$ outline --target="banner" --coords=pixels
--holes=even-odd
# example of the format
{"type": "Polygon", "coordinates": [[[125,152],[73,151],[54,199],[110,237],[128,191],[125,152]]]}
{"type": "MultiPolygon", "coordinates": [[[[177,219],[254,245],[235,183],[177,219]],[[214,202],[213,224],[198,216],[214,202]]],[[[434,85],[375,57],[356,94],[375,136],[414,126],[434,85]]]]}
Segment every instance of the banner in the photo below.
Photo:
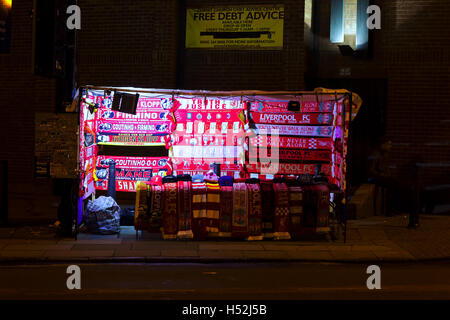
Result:
{"type": "Polygon", "coordinates": [[[304,161],[331,161],[331,151],[327,150],[305,150],[301,149],[273,148],[263,148],[251,147],[248,154],[251,160],[256,161],[258,159],[264,161],[269,157],[272,162],[287,162],[294,163],[304,161]],[[272,155],[277,156],[277,158],[272,158],[272,155]]]}
{"type": "Polygon", "coordinates": [[[241,158],[244,154],[243,146],[180,146],[174,145],[172,151],[172,156],[175,158],[216,158],[237,159],[241,158]]]}
{"type": "Polygon", "coordinates": [[[116,168],[116,191],[124,191],[135,192],[138,181],[150,181],[151,177],[156,175],[165,176],[168,170],[170,161],[168,157],[132,157],[110,156],[99,155],[96,160],[96,169],[95,173],[98,180],[95,183],[95,188],[99,190],[107,190],[109,171],[109,161],[114,160],[116,168]]]}
{"type": "Polygon", "coordinates": [[[260,134],[275,132],[275,130],[278,130],[278,134],[281,135],[308,136],[331,137],[333,132],[333,126],[306,126],[284,125],[258,124],[256,124],[256,128],[257,128],[260,134]]]}
{"type": "Polygon", "coordinates": [[[172,145],[193,146],[223,146],[228,145],[234,146],[243,144],[243,136],[238,134],[226,135],[228,134],[188,134],[184,135],[173,135],[172,145]]]}
{"type": "Polygon", "coordinates": [[[290,137],[278,136],[258,135],[258,136],[250,138],[250,145],[253,146],[270,147],[278,144],[278,147],[282,148],[297,149],[333,149],[333,142],[331,138],[306,138],[290,137]]]}
{"type": "Polygon", "coordinates": [[[328,113],[304,113],[294,112],[272,113],[250,112],[250,117],[255,123],[266,124],[331,124],[333,120],[333,115],[328,113]]]}
{"type": "Polygon", "coordinates": [[[189,8],[186,11],[186,48],[206,48],[229,49],[283,49],[283,43],[284,9],[283,5],[259,5],[257,6],[240,6],[189,8]]]}
{"type": "Polygon", "coordinates": [[[120,133],[111,133],[103,132],[96,135],[96,142],[101,145],[101,144],[108,145],[136,145],[141,146],[145,145],[164,146],[165,144],[165,138],[168,134],[142,134],[120,133]]]}
{"type": "MultiPolygon", "coordinates": [[[[278,113],[284,113],[288,112],[288,105],[289,101],[284,100],[282,101],[269,101],[265,102],[261,101],[251,102],[250,111],[255,112],[278,113]]],[[[336,101],[311,102],[309,101],[305,102],[297,101],[301,104],[299,112],[310,112],[308,113],[321,112],[326,113],[330,112],[334,112],[336,105],[336,101]]],[[[337,104],[338,110],[336,111],[340,112],[342,107],[342,102],[338,102],[337,104]]]]}

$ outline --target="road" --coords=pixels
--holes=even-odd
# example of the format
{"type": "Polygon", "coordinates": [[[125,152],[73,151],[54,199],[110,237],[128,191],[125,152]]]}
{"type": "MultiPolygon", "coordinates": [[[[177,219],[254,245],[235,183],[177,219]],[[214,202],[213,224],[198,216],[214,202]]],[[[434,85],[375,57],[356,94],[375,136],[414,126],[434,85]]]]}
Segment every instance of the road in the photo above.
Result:
{"type": "Polygon", "coordinates": [[[450,262],[436,262],[415,264],[381,264],[381,290],[367,290],[366,281],[369,276],[366,272],[368,265],[358,264],[313,263],[215,264],[80,264],[81,274],[81,290],[69,290],[65,284],[70,275],[66,273],[68,265],[0,265],[0,299],[190,299],[250,299],[254,300],[267,299],[437,299],[450,299],[450,262]]]}

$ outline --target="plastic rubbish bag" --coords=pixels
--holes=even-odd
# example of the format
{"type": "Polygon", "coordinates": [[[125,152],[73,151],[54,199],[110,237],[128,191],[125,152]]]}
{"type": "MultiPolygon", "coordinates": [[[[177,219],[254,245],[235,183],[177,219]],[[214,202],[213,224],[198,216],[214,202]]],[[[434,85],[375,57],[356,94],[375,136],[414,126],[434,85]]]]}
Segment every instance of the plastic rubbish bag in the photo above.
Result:
{"type": "Polygon", "coordinates": [[[116,202],[112,197],[101,196],[93,201],[89,200],[87,207],[86,214],[84,218],[88,231],[92,233],[105,234],[114,234],[120,232],[120,208],[116,202]]]}

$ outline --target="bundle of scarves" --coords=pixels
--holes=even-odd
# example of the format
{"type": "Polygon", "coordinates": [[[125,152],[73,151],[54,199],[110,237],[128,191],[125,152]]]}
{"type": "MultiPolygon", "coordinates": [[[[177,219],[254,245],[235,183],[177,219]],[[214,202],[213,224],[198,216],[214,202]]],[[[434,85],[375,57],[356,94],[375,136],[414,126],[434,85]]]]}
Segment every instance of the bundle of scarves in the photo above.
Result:
{"type": "Polygon", "coordinates": [[[179,177],[178,176],[177,187],[178,194],[177,199],[178,228],[177,237],[179,239],[193,239],[193,234],[191,225],[192,217],[192,184],[190,176],[183,176],[179,177]]]}
{"type": "Polygon", "coordinates": [[[248,227],[248,211],[247,207],[248,203],[248,192],[246,183],[242,179],[238,179],[233,185],[233,203],[232,226],[232,238],[246,238],[249,236],[248,227]]]}
{"type": "Polygon", "coordinates": [[[220,192],[220,201],[219,224],[219,237],[231,237],[232,225],[233,205],[232,207],[233,199],[233,178],[230,176],[224,176],[219,178],[220,192]]]}
{"type": "Polygon", "coordinates": [[[289,204],[290,212],[289,210],[290,216],[290,232],[293,237],[301,233],[303,213],[303,190],[301,186],[291,185],[289,187],[289,204]]]}
{"type": "Polygon", "coordinates": [[[260,185],[262,194],[262,214],[263,230],[264,238],[269,238],[269,239],[273,238],[274,218],[274,194],[273,185],[271,181],[261,181],[260,185]]]}
{"type": "Polygon", "coordinates": [[[261,192],[261,188],[257,179],[251,179],[247,180],[248,200],[248,229],[249,235],[247,240],[263,240],[262,225],[262,211],[261,192]]]}
{"type": "Polygon", "coordinates": [[[169,180],[163,184],[162,188],[163,190],[163,206],[162,225],[162,229],[163,239],[177,239],[178,225],[177,200],[177,184],[176,179],[173,180],[169,180]]]}
{"type": "Polygon", "coordinates": [[[149,213],[150,213],[148,204],[149,190],[149,186],[143,182],[139,182],[136,189],[135,217],[135,230],[144,230],[149,228],[149,213]]]}
{"type": "Polygon", "coordinates": [[[217,180],[205,180],[206,184],[207,191],[206,202],[206,214],[207,218],[206,223],[206,231],[208,236],[215,237],[219,236],[219,222],[220,200],[220,188],[219,184],[217,180]]]}
{"type": "Polygon", "coordinates": [[[274,240],[287,240],[291,238],[289,231],[289,190],[287,185],[283,182],[275,182],[275,180],[273,184],[275,203],[274,231],[274,240]]]}
{"type": "Polygon", "coordinates": [[[149,198],[150,202],[149,207],[150,207],[149,226],[149,231],[155,232],[160,230],[162,226],[163,191],[163,187],[160,185],[154,184],[156,185],[151,185],[150,190],[151,190],[149,198]]]}
{"type": "Polygon", "coordinates": [[[207,237],[207,231],[206,227],[207,223],[207,209],[206,205],[207,193],[207,187],[206,182],[192,182],[192,229],[195,240],[205,240],[207,237]]]}

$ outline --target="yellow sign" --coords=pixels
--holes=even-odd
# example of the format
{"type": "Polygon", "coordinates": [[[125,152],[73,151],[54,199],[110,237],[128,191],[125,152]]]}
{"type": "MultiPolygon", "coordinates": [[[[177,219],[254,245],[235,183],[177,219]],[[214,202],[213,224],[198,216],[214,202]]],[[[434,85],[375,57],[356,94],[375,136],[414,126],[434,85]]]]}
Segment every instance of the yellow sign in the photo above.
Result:
{"type": "Polygon", "coordinates": [[[203,8],[188,8],[186,14],[186,48],[240,49],[254,50],[255,49],[283,49],[284,5],[260,5],[258,6],[209,7],[203,8]]]}

